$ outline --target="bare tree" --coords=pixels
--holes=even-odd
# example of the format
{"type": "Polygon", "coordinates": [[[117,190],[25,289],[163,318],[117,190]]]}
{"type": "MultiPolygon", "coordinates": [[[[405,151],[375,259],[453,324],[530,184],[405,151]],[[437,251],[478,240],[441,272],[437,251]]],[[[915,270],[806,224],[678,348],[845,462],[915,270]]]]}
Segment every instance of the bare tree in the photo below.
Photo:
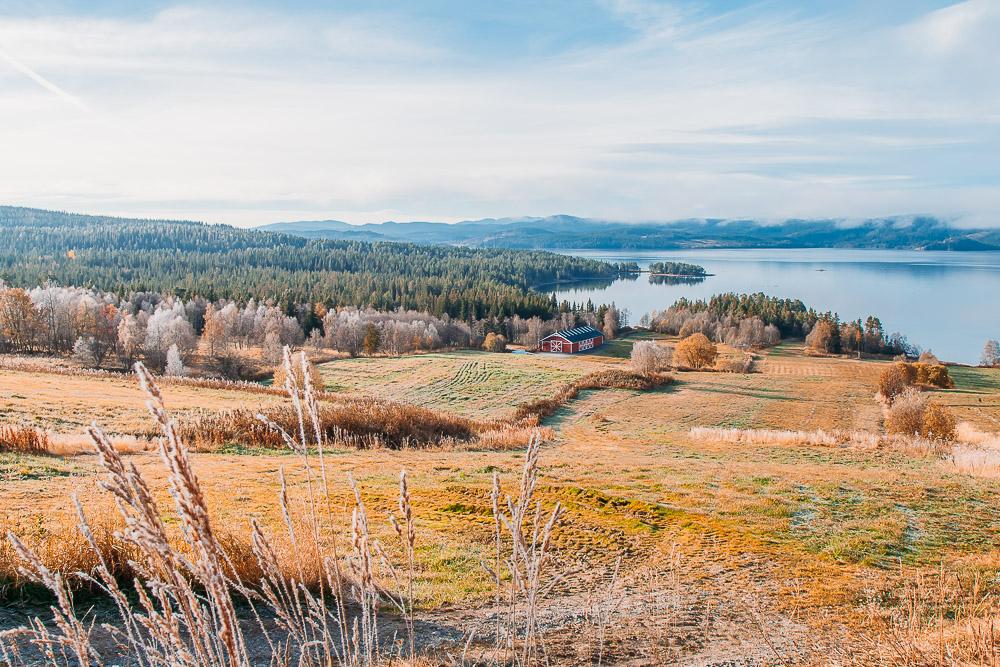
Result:
{"type": "Polygon", "coordinates": [[[632,348],[630,356],[630,362],[633,369],[640,373],[649,374],[663,369],[670,364],[672,353],[670,348],[658,344],[651,340],[644,340],[635,342],[632,348]]]}
{"type": "Polygon", "coordinates": [[[992,367],[1000,366],[1000,342],[992,339],[985,342],[980,364],[983,366],[992,367]]]}

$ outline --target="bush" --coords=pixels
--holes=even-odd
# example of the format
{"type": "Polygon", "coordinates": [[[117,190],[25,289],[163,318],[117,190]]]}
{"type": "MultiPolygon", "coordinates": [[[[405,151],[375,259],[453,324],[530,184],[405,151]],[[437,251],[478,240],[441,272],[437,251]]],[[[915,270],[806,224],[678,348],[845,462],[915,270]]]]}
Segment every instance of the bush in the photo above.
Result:
{"type": "Polygon", "coordinates": [[[506,338],[502,335],[489,332],[485,338],[482,347],[486,351],[499,353],[506,352],[507,342],[506,338]]]}
{"type": "Polygon", "coordinates": [[[925,438],[950,442],[956,440],[956,419],[949,409],[936,403],[929,403],[924,412],[921,433],[925,438]]]}
{"type": "Polygon", "coordinates": [[[661,370],[670,365],[672,352],[668,347],[659,345],[653,340],[642,340],[633,344],[630,356],[630,364],[635,371],[641,373],[652,373],[661,370]]]}
{"type": "Polygon", "coordinates": [[[877,383],[878,393],[884,400],[891,403],[905,388],[914,385],[920,385],[946,389],[954,387],[954,382],[950,376],[946,366],[938,364],[898,362],[884,370],[880,375],[877,383]]]}
{"type": "Polygon", "coordinates": [[[915,380],[917,384],[931,386],[941,388],[950,388],[954,387],[954,383],[949,374],[946,366],[940,364],[920,363],[913,364],[915,371],[915,380]]]}
{"type": "Polygon", "coordinates": [[[927,398],[916,389],[909,387],[897,396],[885,412],[885,427],[887,432],[909,436],[920,436],[923,430],[924,414],[927,407],[927,398]]]}
{"type": "Polygon", "coordinates": [[[891,403],[896,397],[904,392],[907,388],[913,384],[913,374],[910,373],[907,364],[896,363],[884,369],[881,373],[878,379],[877,386],[878,395],[886,402],[891,403]]]}
{"type": "Polygon", "coordinates": [[[886,410],[885,425],[887,432],[910,436],[919,436],[929,439],[950,442],[956,439],[956,419],[947,407],[928,401],[927,397],[914,388],[906,388],[886,410]]]}
{"type": "Polygon", "coordinates": [[[918,358],[918,362],[924,364],[937,365],[941,364],[939,360],[929,349],[925,351],[921,352],[918,358]]]}
{"type": "Polygon", "coordinates": [[[695,369],[710,367],[714,364],[718,354],[717,346],[710,341],[703,333],[694,333],[677,344],[674,354],[675,363],[695,369]]]}

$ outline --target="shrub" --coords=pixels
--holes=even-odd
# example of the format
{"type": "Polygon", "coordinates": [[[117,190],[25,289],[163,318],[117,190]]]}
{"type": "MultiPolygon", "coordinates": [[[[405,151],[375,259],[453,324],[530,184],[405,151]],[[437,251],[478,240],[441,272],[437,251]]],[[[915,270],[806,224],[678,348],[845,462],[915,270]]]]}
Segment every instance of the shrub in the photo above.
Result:
{"type": "Polygon", "coordinates": [[[891,403],[896,397],[904,392],[907,388],[913,384],[913,377],[909,370],[908,365],[897,363],[885,368],[881,373],[878,379],[877,386],[878,395],[886,402],[891,403]]]}
{"type": "Polygon", "coordinates": [[[648,340],[634,342],[630,355],[630,364],[635,371],[641,373],[652,373],[661,370],[670,364],[672,352],[668,347],[659,345],[654,341],[648,340]]]}
{"type": "Polygon", "coordinates": [[[878,381],[878,394],[889,403],[907,387],[914,385],[921,385],[945,389],[954,387],[954,382],[950,376],[946,366],[939,364],[898,362],[882,371],[878,381]]]}
{"type": "Polygon", "coordinates": [[[934,355],[932,351],[928,350],[921,352],[918,358],[918,362],[924,364],[939,365],[940,363],[939,359],[934,355]]]}
{"type": "Polygon", "coordinates": [[[897,396],[886,410],[885,419],[885,427],[887,432],[910,436],[916,436],[921,434],[923,430],[924,413],[927,407],[927,398],[916,389],[909,387],[897,396]]]}
{"type": "Polygon", "coordinates": [[[677,344],[674,354],[675,363],[695,369],[710,367],[714,364],[718,354],[717,346],[710,341],[703,333],[694,333],[677,344]]]}
{"type": "Polygon", "coordinates": [[[506,351],[507,341],[504,336],[490,332],[485,338],[482,347],[485,351],[492,352],[501,353],[506,351]]]}
{"type": "Polygon", "coordinates": [[[950,442],[956,440],[956,419],[949,409],[936,403],[929,403],[924,412],[921,433],[925,438],[950,442]]]}
{"type": "Polygon", "coordinates": [[[949,374],[946,366],[940,364],[920,363],[912,364],[915,368],[915,382],[919,384],[941,388],[950,388],[954,387],[954,383],[949,374]]]}
{"type": "Polygon", "coordinates": [[[933,402],[929,402],[927,397],[914,388],[906,388],[886,410],[885,427],[888,432],[909,436],[919,436],[932,440],[950,442],[956,439],[957,431],[956,419],[948,408],[933,402]]]}

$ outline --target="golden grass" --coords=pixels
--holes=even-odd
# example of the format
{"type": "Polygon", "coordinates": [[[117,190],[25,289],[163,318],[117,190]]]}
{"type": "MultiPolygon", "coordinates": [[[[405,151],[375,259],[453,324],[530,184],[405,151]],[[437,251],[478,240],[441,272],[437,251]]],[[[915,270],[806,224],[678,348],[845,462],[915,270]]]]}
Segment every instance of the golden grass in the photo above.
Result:
{"type": "Polygon", "coordinates": [[[46,454],[50,452],[51,445],[48,434],[44,431],[36,428],[13,425],[7,426],[0,425],[0,453],[7,452],[25,454],[46,454]]]}
{"type": "MultiPolygon", "coordinates": [[[[932,394],[964,421],[951,458],[879,444],[882,414],[873,397],[881,362],[809,357],[787,344],[763,353],[756,374],[682,373],[666,392],[584,391],[542,423],[553,430],[540,462],[544,483],[534,496],[550,508],[558,501],[567,508],[559,530],[553,537],[553,556],[570,571],[607,574],[621,555],[621,581],[649,580],[649,598],[661,599],[669,579],[686,605],[709,600],[713,609],[738,608],[744,591],[764,600],[775,633],[783,633],[782,618],[806,625],[805,635],[855,652],[854,662],[838,652],[842,664],[906,664],[896,653],[937,655],[941,646],[974,664],[986,645],[981,631],[997,611],[975,599],[995,599],[1000,537],[993,451],[1000,425],[1000,374],[986,369],[950,368],[957,388],[932,394]]],[[[329,474],[340,480],[349,470],[365,489],[365,500],[373,514],[395,509],[400,466],[408,469],[413,510],[421,535],[415,555],[416,609],[472,610],[491,605],[493,590],[478,561],[491,559],[490,487],[494,470],[510,476],[524,459],[514,452],[411,448],[328,452],[329,474]]],[[[239,533],[253,516],[272,534],[280,534],[284,519],[272,504],[279,467],[290,468],[289,456],[204,453],[192,458],[214,521],[239,533]]],[[[4,481],[0,523],[20,525],[31,535],[51,540],[54,560],[61,530],[72,527],[69,493],[92,483],[96,471],[89,457],[51,463],[20,457],[17,464],[30,470],[4,481]]],[[[441,402],[461,390],[429,391],[427,403],[484,424],[508,414],[530,398],[520,391],[527,366],[518,366],[508,385],[494,372],[495,385],[469,383],[481,393],[454,409],[441,402]]],[[[377,359],[370,365],[373,393],[388,397],[394,382],[408,388],[405,400],[420,404],[418,385],[434,372],[420,365],[423,379],[406,377],[397,359],[377,359]]],[[[698,652],[698,642],[722,643],[680,626],[661,631],[663,642],[693,634],[689,644],[673,644],[663,658],[678,661],[698,652]]],[[[131,459],[166,503],[164,475],[150,454],[139,452],[131,459]]],[[[352,496],[341,482],[332,492],[340,532],[349,530],[352,496]]],[[[567,360],[565,369],[581,377],[597,369],[622,367],[616,360],[567,360]]],[[[519,355],[456,354],[439,363],[453,371],[473,358],[506,363],[519,355]]],[[[591,581],[557,586],[569,606],[591,581]]],[[[727,629],[747,643],[759,642],[760,632],[742,624],[727,629]]],[[[288,472],[288,487],[294,494],[307,486],[304,477],[288,472]]],[[[389,544],[392,527],[372,525],[373,533],[389,544]]],[[[98,495],[83,493],[84,505],[98,515],[98,495]]],[[[625,641],[626,634],[609,627],[608,642],[625,641]]],[[[637,628],[631,646],[654,640],[637,628]]],[[[549,378],[533,391],[563,387],[549,378]]],[[[184,386],[167,390],[168,405],[184,386]]],[[[624,643],[613,650],[629,658],[624,643]]]]}

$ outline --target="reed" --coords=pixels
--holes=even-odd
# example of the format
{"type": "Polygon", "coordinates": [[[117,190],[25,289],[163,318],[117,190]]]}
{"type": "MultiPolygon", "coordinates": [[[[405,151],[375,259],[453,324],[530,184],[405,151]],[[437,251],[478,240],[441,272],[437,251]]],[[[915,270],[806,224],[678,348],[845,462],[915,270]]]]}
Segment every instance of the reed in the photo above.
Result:
{"type": "Polygon", "coordinates": [[[37,428],[17,425],[0,425],[0,453],[5,452],[36,455],[50,454],[52,445],[48,433],[37,428]]]}

